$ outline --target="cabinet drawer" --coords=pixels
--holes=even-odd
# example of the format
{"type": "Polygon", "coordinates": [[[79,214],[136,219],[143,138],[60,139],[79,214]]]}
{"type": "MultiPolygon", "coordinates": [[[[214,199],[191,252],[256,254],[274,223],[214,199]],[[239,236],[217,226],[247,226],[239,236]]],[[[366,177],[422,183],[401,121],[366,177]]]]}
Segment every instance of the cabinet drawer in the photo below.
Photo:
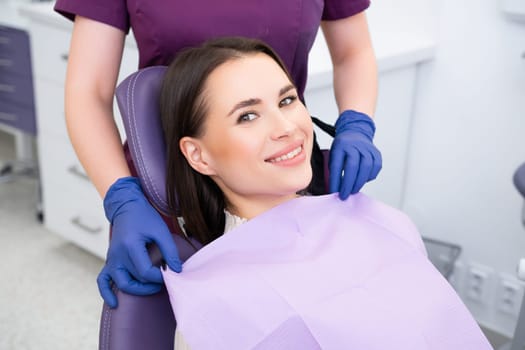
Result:
{"type": "Polygon", "coordinates": [[[36,131],[35,114],[33,105],[24,105],[15,103],[7,99],[3,98],[0,93],[0,124],[5,124],[33,135],[36,135],[36,131]]]}
{"type": "Polygon", "coordinates": [[[73,150],[68,140],[64,138],[52,137],[45,134],[39,136],[39,156],[44,204],[46,227],[99,256],[103,257],[107,248],[107,243],[109,231],[109,225],[104,215],[102,200],[92,183],[88,179],[73,150]]]}
{"type": "Polygon", "coordinates": [[[27,75],[31,75],[31,65],[29,41],[29,36],[27,32],[18,29],[2,26],[0,24],[0,76],[9,71],[27,75]]]}
{"type": "Polygon", "coordinates": [[[39,23],[33,22],[31,25],[31,47],[33,54],[38,55],[33,61],[33,73],[39,78],[44,78],[62,85],[64,83],[69,49],[69,45],[71,34],[69,31],[50,27],[39,23]]]}
{"type": "Polygon", "coordinates": [[[0,73],[0,98],[4,101],[10,101],[20,105],[33,106],[33,99],[34,99],[32,78],[30,75],[13,72],[0,73]]]}
{"type": "Polygon", "coordinates": [[[69,187],[66,183],[60,184],[52,182],[45,184],[44,191],[44,215],[45,225],[48,229],[92,253],[102,258],[105,257],[108,245],[109,235],[109,225],[103,214],[99,214],[102,210],[102,203],[96,191],[83,188],[69,187]]]}

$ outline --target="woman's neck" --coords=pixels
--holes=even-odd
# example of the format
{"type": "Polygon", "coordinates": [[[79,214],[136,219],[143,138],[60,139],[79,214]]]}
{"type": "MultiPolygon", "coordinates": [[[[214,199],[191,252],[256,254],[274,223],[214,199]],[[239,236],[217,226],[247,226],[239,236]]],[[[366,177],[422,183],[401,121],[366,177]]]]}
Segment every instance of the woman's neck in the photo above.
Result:
{"type": "Polygon", "coordinates": [[[242,218],[251,219],[281,204],[297,197],[299,197],[294,193],[292,194],[279,196],[271,195],[273,196],[260,195],[247,197],[235,195],[226,195],[227,203],[226,208],[230,213],[242,218]]]}

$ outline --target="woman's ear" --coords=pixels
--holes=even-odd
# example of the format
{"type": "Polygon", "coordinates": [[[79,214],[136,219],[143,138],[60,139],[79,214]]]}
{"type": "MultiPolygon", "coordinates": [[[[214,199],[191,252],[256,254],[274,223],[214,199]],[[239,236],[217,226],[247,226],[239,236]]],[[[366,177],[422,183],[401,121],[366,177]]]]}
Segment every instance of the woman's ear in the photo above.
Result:
{"type": "Polygon", "coordinates": [[[190,166],[195,170],[200,173],[204,175],[213,175],[214,173],[207,161],[205,160],[204,151],[203,147],[199,140],[191,137],[184,137],[179,141],[179,146],[182,152],[190,166]]]}

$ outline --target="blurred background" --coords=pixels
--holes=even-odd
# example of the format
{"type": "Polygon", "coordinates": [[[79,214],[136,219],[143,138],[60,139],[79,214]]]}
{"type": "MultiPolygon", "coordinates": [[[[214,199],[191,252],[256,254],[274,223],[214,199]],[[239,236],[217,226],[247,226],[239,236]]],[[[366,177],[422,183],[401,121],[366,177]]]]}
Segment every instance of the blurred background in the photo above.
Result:
{"type": "MultiPolygon", "coordinates": [[[[424,238],[432,260],[453,286],[497,349],[510,349],[512,339],[525,338],[525,312],[520,314],[525,285],[519,276],[525,276],[525,229],[522,222],[523,198],[513,182],[513,176],[525,158],[525,1],[521,0],[373,0],[367,14],[379,67],[379,96],[376,115],[376,143],[383,154],[383,170],[375,181],[366,185],[364,192],[406,212],[415,222],[424,238]]],[[[63,108],[63,88],[72,24],[52,11],[54,1],[0,0],[0,279],[0,349],[92,349],[97,347],[101,303],[95,280],[105,255],[109,230],[98,195],[75,156],[66,133],[63,108]]],[[[311,54],[306,99],[310,113],[328,122],[334,122],[338,114],[333,97],[330,58],[320,32],[311,54]]],[[[120,74],[121,80],[137,69],[138,58],[133,36],[129,34],[120,74]]],[[[329,149],[331,138],[318,130],[321,147],[329,149]]],[[[120,126],[119,114],[115,107],[115,115],[120,126]]]]}

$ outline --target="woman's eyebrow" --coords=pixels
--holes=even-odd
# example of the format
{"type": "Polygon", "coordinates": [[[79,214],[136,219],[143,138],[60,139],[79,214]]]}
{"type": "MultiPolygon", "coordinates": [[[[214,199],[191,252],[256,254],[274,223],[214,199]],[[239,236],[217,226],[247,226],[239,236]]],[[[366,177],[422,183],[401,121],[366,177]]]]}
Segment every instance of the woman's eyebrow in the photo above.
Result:
{"type": "MultiPolygon", "coordinates": [[[[257,98],[249,98],[251,99],[244,100],[237,103],[228,114],[228,116],[234,114],[236,110],[243,108],[248,107],[259,104],[261,103],[261,99],[257,98]]],[[[279,90],[279,96],[281,96],[285,94],[289,91],[295,89],[295,86],[292,84],[288,84],[279,90]]]]}
{"type": "Polygon", "coordinates": [[[236,110],[247,107],[255,105],[261,103],[261,99],[257,98],[252,98],[245,100],[241,101],[234,106],[232,110],[228,113],[228,116],[232,115],[236,110]]]}
{"type": "Polygon", "coordinates": [[[295,89],[295,86],[291,84],[288,85],[280,89],[279,93],[279,97],[280,96],[287,93],[289,91],[295,89]]]}

